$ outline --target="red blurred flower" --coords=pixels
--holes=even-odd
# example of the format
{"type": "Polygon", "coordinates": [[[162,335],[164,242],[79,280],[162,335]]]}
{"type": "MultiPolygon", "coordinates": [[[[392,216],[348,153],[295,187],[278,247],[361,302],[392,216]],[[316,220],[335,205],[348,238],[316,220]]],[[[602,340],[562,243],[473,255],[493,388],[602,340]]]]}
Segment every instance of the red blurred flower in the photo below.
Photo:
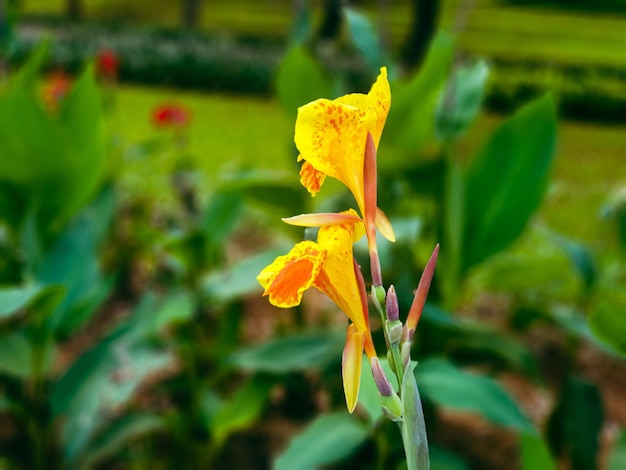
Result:
{"type": "Polygon", "coordinates": [[[96,59],[97,75],[107,80],[116,80],[119,64],[119,59],[117,55],[113,50],[109,49],[101,49],[97,54],[96,59]]]}
{"type": "Polygon", "coordinates": [[[161,128],[180,128],[185,127],[189,124],[190,118],[190,111],[181,105],[174,103],[158,105],[152,112],[152,121],[155,126],[161,128]]]}
{"type": "Polygon", "coordinates": [[[71,90],[72,82],[70,78],[62,71],[50,73],[46,79],[43,86],[43,102],[47,109],[53,113],[57,113],[59,111],[61,102],[65,99],[71,90]]]}

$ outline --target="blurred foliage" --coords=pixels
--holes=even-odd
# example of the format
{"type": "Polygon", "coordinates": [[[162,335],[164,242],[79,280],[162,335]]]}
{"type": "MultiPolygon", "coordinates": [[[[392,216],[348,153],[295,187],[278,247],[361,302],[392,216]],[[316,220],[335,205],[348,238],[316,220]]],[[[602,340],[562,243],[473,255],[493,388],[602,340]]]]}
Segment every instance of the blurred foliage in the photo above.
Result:
{"type": "MultiPolygon", "coordinates": [[[[270,225],[278,216],[307,212],[314,203],[330,210],[345,209],[346,199],[339,191],[311,202],[294,172],[286,173],[266,162],[254,168],[216,168],[215,185],[202,188],[189,141],[193,119],[175,128],[156,129],[140,142],[128,142],[124,129],[116,128],[116,83],[96,83],[93,67],[82,63],[105,43],[120,55],[121,79],[266,93],[272,89],[292,120],[297,107],[313,99],[362,88],[391,54],[379,47],[378,31],[364,13],[351,9],[343,15],[344,36],[322,48],[305,10],[293,32],[290,48],[274,42],[224,41],[186,32],[75,28],[36,52],[6,80],[0,92],[0,279],[0,421],[0,468],[152,468],[188,464],[191,468],[260,466],[282,468],[315,468],[325,464],[370,468],[399,468],[404,455],[391,424],[383,420],[371,374],[363,373],[360,402],[354,415],[335,411],[344,405],[338,373],[344,336],[334,329],[333,310],[323,302],[277,315],[268,328],[258,304],[257,272],[283,250],[285,241],[303,237],[298,229],[270,225]],[[173,203],[165,208],[155,195],[123,190],[119,168],[143,160],[159,166],[163,153],[171,157],[173,172],[158,191],[172,193],[173,203]],[[67,92],[49,106],[42,91],[51,79],[41,75],[51,63],[77,73],[67,92]],[[287,423],[292,427],[279,443],[261,439],[261,452],[250,444],[287,423]]],[[[623,191],[608,197],[604,212],[609,243],[597,250],[537,223],[536,214],[549,185],[557,132],[556,111],[585,105],[591,95],[601,117],[617,116],[623,94],[619,74],[558,68],[540,71],[531,62],[512,65],[461,58],[453,36],[441,31],[433,41],[422,68],[407,77],[390,63],[393,103],[379,151],[379,203],[391,217],[399,242],[380,246],[384,277],[394,283],[404,312],[433,242],[442,242],[440,266],[417,333],[415,377],[423,396],[429,429],[444,426],[446,412],[513,433],[519,447],[519,469],[552,469],[565,460],[578,469],[597,468],[601,431],[607,417],[600,386],[584,377],[576,361],[590,347],[604,358],[622,360],[626,352],[624,280],[625,215],[623,191]],[[473,124],[485,102],[514,113],[498,124],[477,150],[465,155],[463,141],[476,130],[473,124]],[[510,376],[551,396],[544,423],[528,412],[526,402],[500,379],[510,376]],[[554,339],[557,361],[551,365],[535,342],[544,335],[554,339]],[[473,317],[481,296],[486,296],[496,318],[473,317]],[[557,82],[559,91],[553,99],[542,91],[557,82]],[[501,292],[506,294],[507,305],[491,305],[501,292]]],[[[482,464],[438,435],[430,439],[432,469],[482,468],[482,464]]],[[[622,429],[608,454],[609,468],[621,468],[626,443],[622,429]]],[[[15,57],[22,60],[35,44],[18,43],[15,57]]]]}

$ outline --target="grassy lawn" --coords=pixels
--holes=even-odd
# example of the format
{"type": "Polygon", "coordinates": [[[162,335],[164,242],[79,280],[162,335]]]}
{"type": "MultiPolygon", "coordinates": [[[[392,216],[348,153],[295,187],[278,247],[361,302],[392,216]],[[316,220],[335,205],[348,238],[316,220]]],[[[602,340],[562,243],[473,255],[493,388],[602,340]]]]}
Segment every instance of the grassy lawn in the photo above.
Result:
{"type": "MultiPolygon", "coordinates": [[[[159,135],[150,122],[149,115],[154,106],[165,101],[173,101],[181,103],[190,109],[193,115],[190,137],[189,152],[202,174],[208,189],[219,183],[221,176],[232,170],[249,168],[280,169],[293,169],[293,124],[279,105],[274,101],[265,99],[184,92],[167,89],[155,89],[140,87],[123,87],[118,94],[118,111],[112,122],[122,133],[126,142],[135,143],[159,135]]],[[[613,189],[620,183],[626,183],[626,167],[623,163],[625,126],[601,126],[568,122],[561,122],[557,158],[549,193],[542,210],[542,217],[548,226],[559,232],[580,240],[597,244],[605,238],[605,228],[599,219],[599,211],[613,189]]],[[[123,173],[131,188],[162,198],[167,173],[175,163],[167,157],[132,160],[127,163],[123,173]]],[[[502,118],[488,115],[480,117],[457,150],[464,155],[472,155],[502,118]]]]}
{"type": "MultiPolygon", "coordinates": [[[[626,67],[626,15],[617,13],[594,13],[556,9],[513,6],[494,0],[475,0],[473,9],[461,14],[465,27],[459,36],[459,46],[472,53],[484,56],[584,65],[604,65],[614,67],[626,67]]],[[[208,0],[202,12],[200,24],[203,29],[241,34],[284,38],[289,32],[293,19],[293,2],[289,0],[208,0]]],[[[178,0],[160,0],[156,9],[152,0],[83,0],[86,19],[128,21],[169,26],[177,26],[180,17],[178,0]]],[[[390,2],[391,8],[381,16],[387,18],[393,46],[397,48],[405,39],[410,23],[410,7],[408,1],[390,2]]],[[[23,11],[27,14],[61,15],[64,0],[23,0],[23,11]]],[[[444,27],[450,27],[457,20],[459,0],[445,2],[442,21],[444,27]]],[[[374,21],[379,16],[373,1],[367,12],[374,21]]]]}

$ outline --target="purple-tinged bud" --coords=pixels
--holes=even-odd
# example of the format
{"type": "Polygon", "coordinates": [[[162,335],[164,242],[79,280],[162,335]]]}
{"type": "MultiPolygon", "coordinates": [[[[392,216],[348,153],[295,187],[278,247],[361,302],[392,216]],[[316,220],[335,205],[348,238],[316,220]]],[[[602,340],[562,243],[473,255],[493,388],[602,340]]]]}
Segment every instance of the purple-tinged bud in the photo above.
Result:
{"type": "Polygon", "coordinates": [[[391,322],[399,321],[399,307],[397,295],[395,289],[395,288],[392,284],[387,291],[386,302],[386,311],[388,320],[391,322]]]}
{"type": "Polygon", "coordinates": [[[381,366],[380,362],[375,355],[371,360],[371,368],[374,379],[380,394],[385,397],[393,395],[393,389],[381,366]]]}

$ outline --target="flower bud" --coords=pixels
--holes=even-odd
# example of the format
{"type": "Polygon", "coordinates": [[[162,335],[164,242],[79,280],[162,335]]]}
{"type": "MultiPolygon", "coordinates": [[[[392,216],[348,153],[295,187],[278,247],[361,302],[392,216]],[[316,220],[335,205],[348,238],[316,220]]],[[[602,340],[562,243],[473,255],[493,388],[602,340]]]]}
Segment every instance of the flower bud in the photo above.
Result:
{"type": "Polygon", "coordinates": [[[386,309],[387,317],[390,322],[399,321],[399,308],[397,295],[395,289],[395,288],[392,284],[388,290],[386,298],[386,309]]]}
{"type": "Polygon", "coordinates": [[[409,364],[410,360],[411,348],[411,342],[404,342],[401,346],[400,353],[403,364],[403,366],[406,370],[406,366],[409,364]]]}
{"type": "Polygon", "coordinates": [[[376,286],[372,285],[371,290],[371,297],[374,304],[377,310],[382,313],[382,305],[386,305],[385,293],[385,289],[381,286],[376,286]]]}
{"type": "Polygon", "coordinates": [[[379,392],[381,396],[386,397],[391,396],[394,392],[392,387],[382,367],[378,358],[375,355],[371,360],[371,368],[373,376],[379,392]]]}
{"type": "Polygon", "coordinates": [[[383,413],[386,417],[392,421],[397,422],[403,420],[403,408],[401,400],[395,392],[389,396],[380,396],[381,406],[383,413]]]}
{"type": "Polygon", "coordinates": [[[389,339],[390,344],[395,344],[399,343],[402,337],[403,331],[403,326],[400,321],[396,320],[397,321],[389,321],[385,322],[385,326],[387,331],[388,341],[389,339]]]}

